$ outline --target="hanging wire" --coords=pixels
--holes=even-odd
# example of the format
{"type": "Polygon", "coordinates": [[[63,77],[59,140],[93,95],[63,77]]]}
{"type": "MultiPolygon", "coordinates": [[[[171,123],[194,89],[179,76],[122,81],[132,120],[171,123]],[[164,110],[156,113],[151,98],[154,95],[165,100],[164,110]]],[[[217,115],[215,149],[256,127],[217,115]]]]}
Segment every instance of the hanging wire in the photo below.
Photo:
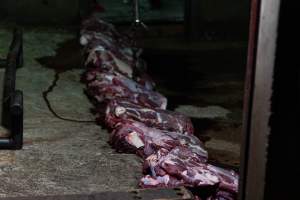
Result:
{"type": "Polygon", "coordinates": [[[132,0],[132,9],[133,21],[130,28],[131,44],[133,50],[133,54],[134,58],[136,61],[134,68],[135,68],[135,71],[139,71],[138,60],[140,59],[138,59],[141,53],[141,49],[139,47],[138,42],[140,38],[142,32],[147,31],[149,30],[148,26],[141,20],[140,13],[140,1],[138,0],[132,0]]]}

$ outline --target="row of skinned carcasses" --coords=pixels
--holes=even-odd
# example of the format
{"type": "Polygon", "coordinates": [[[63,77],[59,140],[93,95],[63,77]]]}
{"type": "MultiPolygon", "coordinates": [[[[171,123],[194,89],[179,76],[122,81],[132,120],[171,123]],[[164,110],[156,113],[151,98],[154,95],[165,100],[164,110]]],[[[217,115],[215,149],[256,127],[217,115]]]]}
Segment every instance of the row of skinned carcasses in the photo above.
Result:
{"type": "Polygon", "coordinates": [[[107,128],[110,134],[110,143],[119,153],[134,153],[144,159],[143,170],[145,176],[140,179],[140,186],[144,188],[166,187],[170,188],[181,186],[196,188],[200,197],[202,192],[207,195],[201,199],[236,199],[238,188],[238,175],[233,171],[220,168],[208,163],[208,154],[203,144],[194,134],[193,124],[190,119],[182,114],[167,110],[167,98],[155,90],[155,83],[146,72],[146,62],[140,58],[142,50],[132,46],[133,40],[129,35],[121,33],[111,24],[92,16],[82,22],[80,41],[82,46],[84,63],[86,70],[81,79],[86,85],[86,93],[94,105],[93,110],[99,123],[107,128]]]}

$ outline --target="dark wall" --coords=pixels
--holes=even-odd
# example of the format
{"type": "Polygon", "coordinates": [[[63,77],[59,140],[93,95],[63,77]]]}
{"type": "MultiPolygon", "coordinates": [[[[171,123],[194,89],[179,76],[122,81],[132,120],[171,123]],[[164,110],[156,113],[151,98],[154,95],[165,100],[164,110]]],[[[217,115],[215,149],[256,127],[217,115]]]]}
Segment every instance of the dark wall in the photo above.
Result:
{"type": "Polygon", "coordinates": [[[198,0],[199,2],[199,11],[198,11],[203,20],[208,21],[240,21],[247,20],[249,15],[249,0],[198,0]]]}
{"type": "Polygon", "coordinates": [[[186,0],[186,15],[185,15],[188,34],[193,38],[199,38],[199,36],[207,35],[211,35],[213,38],[215,33],[218,37],[232,37],[234,38],[239,37],[242,39],[247,39],[249,26],[250,6],[250,0],[186,0]]]}
{"type": "MultiPolygon", "coordinates": [[[[205,32],[215,32],[230,35],[234,37],[243,35],[245,39],[248,31],[249,0],[165,0],[161,0],[161,7],[153,7],[150,0],[140,0],[141,4],[141,16],[146,22],[151,21],[170,21],[183,22],[186,12],[188,29],[197,37],[201,34],[205,34],[205,32]],[[184,9],[184,3],[191,5],[188,9],[184,9]]],[[[93,0],[0,0],[0,19],[6,19],[20,23],[37,24],[66,24],[79,23],[79,14],[86,14],[86,10],[91,9],[92,2],[96,2],[93,0]]],[[[106,20],[113,22],[132,22],[132,6],[130,1],[116,0],[95,0],[105,9],[99,15],[106,20]]]]}
{"type": "Polygon", "coordinates": [[[293,184],[300,179],[299,156],[299,135],[300,131],[299,124],[300,120],[299,116],[300,112],[300,69],[298,64],[294,64],[298,62],[298,51],[291,50],[291,44],[295,44],[298,39],[298,31],[295,31],[295,26],[299,17],[299,12],[293,12],[296,7],[296,1],[286,1],[282,0],[281,3],[276,56],[273,88],[272,107],[272,116],[270,121],[271,131],[269,138],[267,162],[265,198],[266,200],[289,199],[299,198],[299,184],[293,184]]]}
{"type": "Polygon", "coordinates": [[[67,24],[74,23],[78,21],[79,11],[79,0],[0,0],[0,14],[1,19],[3,19],[11,21],[15,21],[19,23],[23,23],[36,24],[40,23],[49,24],[67,24]]]}

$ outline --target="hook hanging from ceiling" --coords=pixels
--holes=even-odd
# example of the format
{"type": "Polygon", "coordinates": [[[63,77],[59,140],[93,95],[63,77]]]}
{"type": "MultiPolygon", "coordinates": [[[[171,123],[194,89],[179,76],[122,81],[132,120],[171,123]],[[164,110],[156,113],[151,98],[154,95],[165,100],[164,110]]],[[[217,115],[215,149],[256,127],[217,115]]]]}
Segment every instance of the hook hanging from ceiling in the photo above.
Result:
{"type": "Polygon", "coordinates": [[[134,12],[134,19],[133,26],[137,27],[141,27],[147,30],[148,28],[142,20],[141,21],[140,14],[140,4],[139,0],[133,0],[134,12]]]}

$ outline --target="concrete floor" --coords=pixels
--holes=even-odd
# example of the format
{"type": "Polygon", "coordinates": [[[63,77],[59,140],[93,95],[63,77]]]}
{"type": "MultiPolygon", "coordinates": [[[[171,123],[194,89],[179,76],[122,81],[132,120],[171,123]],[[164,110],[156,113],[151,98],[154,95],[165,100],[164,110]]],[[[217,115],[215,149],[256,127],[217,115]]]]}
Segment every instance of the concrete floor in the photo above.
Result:
{"type": "MultiPolygon", "coordinates": [[[[66,55],[72,44],[67,48],[61,45],[66,45],[75,38],[74,34],[64,30],[41,29],[25,29],[24,46],[25,66],[18,71],[17,78],[17,88],[23,90],[25,107],[24,126],[25,145],[23,151],[0,151],[0,197],[11,197],[39,195],[76,194],[109,191],[126,191],[137,187],[138,180],[142,176],[141,169],[141,161],[136,155],[118,154],[107,144],[108,138],[108,133],[100,127],[92,123],[76,123],[63,121],[53,116],[49,111],[42,97],[42,93],[50,86],[54,79],[55,72],[59,72],[59,79],[53,92],[49,94],[49,99],[55,111],[63,117],[82,120],[94,120],[89,111],[91,105],[83,93],[83,86],[79,81],[83,70],[75,66],[74,58],[79,57],[73,48],[66,55]]],[[[199,43],[190,45],[179,41],[175,44],[174,40],[152,39],[152,43],[145,41],[145,58],[151,67],[149,71],[157,83],[160,91],[169,98],[169,109],[185,113],[191,117],[195,127],[197,136],[205,140],[211,161],[226,166],[239,167],[239,157],[241,130],[242,105],[245,53],[245,47],[243,43],[199,43]],[[194,49],[191,54],[188,49],[194,49]]],[[[10,32],[4,29],[0,29],[0,56],[5,55],[10,39],[10,32]]]]}
{"type": "MultiPolygon", "coordinates": [[[[24,119],[24,148],[20,151],[0,151],[0,197],[7,197],[41,195],[76,194],[109,191],[126,191],[137,187],[138,181],[141,176],[141,164],[139,158],[133,155],[118,154],[107,144],[108,138],[107,131],[92,123],[75,123],[59,120],[50,113],[42,97],[42,92],[47,89],[54,79],[54,70],[46,68],[37,62],[38,58],[55,55],[55,51],[59,43],[74,37],[74,35],[63,30],[25,30],[24,39],[24,46],[25,66],[17,71],[17,88],[23,90],[25,114],[24,119]]],[[[93,116],[89,113],[90,104],[83,92],[83,85],[79,82],[82,69],[74,69],[61,74],[57,86],[49,96],[51,102],[56,112],[65,117],[83,120],[93,120],[93,116]]],[[[10,38],[10,33],[6,30],[0,30],[0,56],[5,54],[10,38]]]]}

